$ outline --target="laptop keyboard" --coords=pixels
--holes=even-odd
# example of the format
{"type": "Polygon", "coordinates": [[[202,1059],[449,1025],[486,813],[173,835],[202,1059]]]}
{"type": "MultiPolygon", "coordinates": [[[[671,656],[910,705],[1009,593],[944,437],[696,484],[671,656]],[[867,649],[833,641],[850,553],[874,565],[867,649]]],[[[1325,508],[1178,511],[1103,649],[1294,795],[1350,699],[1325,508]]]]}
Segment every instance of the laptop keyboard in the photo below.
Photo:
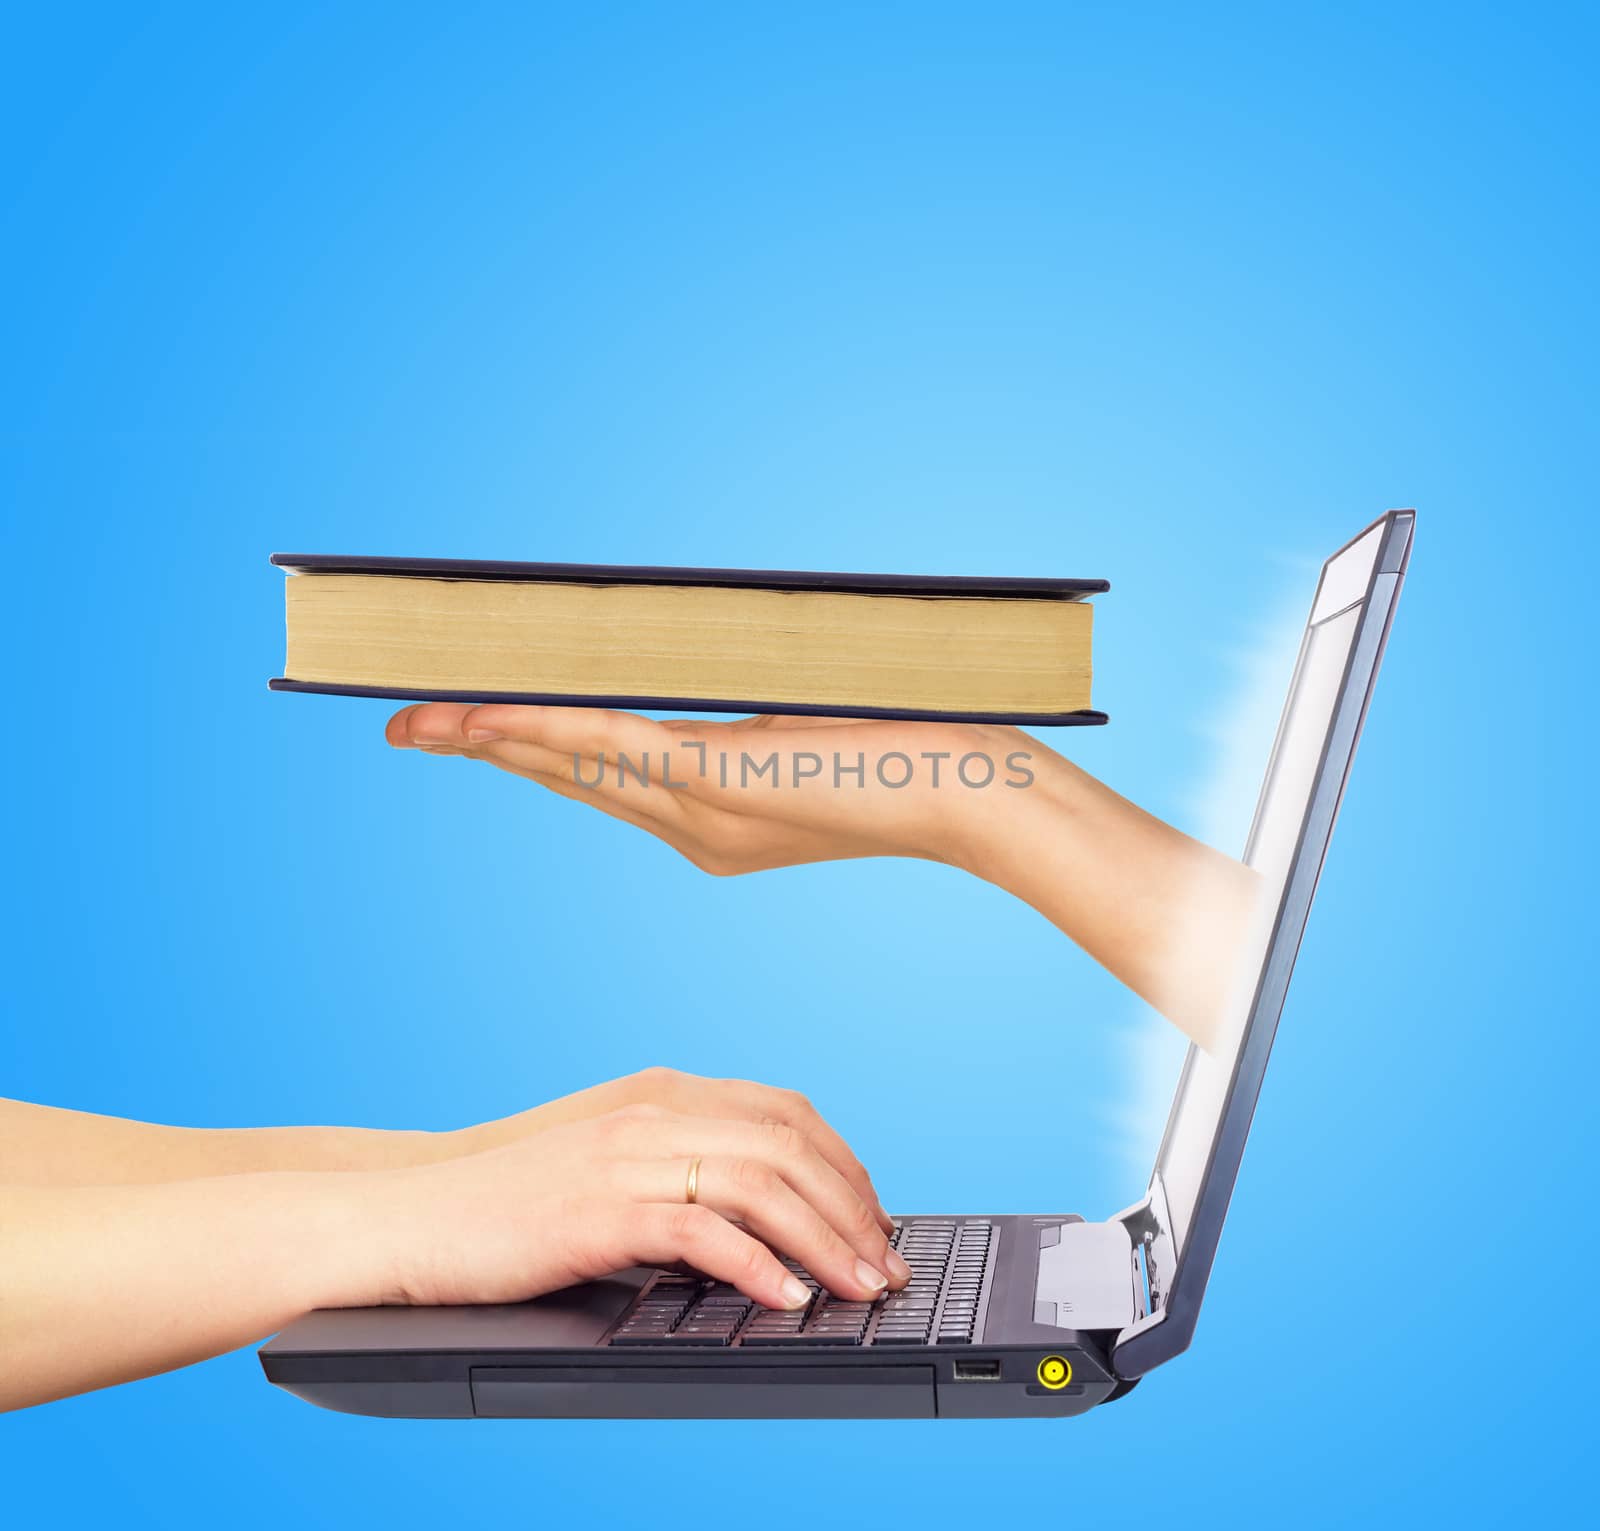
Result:
{"type": "Polygon", "coordinates": [[[956,1345],[973,1344],[987,1300],[991,1256],[995,1240],[993,1226],[986,1221],[930,1218],[900,1222],[891,1241],[913,1272],[909,1286],[873,1302],[852,1301],[829,1294],[793,1259],[783,1262],[814,1293],[808,1306],[799,1310],[771,1310],[754,1303],[732,1286],[691,1275],[657,1272],[605,1343],[625,1347],[738,1347],[747,1348],[956,1345]]]}

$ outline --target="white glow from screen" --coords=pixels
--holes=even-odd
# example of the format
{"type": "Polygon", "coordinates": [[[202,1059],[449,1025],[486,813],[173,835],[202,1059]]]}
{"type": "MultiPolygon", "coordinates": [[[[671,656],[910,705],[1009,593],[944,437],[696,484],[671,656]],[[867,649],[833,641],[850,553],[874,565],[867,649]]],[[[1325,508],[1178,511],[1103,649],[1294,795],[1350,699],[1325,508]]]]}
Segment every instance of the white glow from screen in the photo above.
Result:
{"type": "MultiPolygon", "coordinates": [[[[1241,642],[1220,657],[1229,678],[1221,703],[1207,710],[1196,730],[1205,762],[1191,791],[1183,795],[1184,815],[1176,827],[1235,857],[1242,855],[1305,628],[1309,590],[1315,586],[1319,561],[1307,561],[1261,620],[1251,625],[1241,642]]],[[[1151,1173],[1188,1043],[1183,1034],[1148,1006],[1140,1006],[1122,1036],[1124,1082],[1121,1103],[1110,1112],[1110,1126],[1120,1142],[1121,1156],[1141,1191],[1151,1173]]]]}

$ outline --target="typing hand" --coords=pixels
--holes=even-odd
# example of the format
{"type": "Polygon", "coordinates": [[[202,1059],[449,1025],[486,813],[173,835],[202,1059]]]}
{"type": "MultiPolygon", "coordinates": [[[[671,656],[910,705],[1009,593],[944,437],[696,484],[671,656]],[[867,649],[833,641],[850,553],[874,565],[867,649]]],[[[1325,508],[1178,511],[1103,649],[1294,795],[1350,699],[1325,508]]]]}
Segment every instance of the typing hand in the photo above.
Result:
{"type": "MultiPolygon", "coordinates": [[[[797,1149],[803,1146],[820,1156],[845,1182],[887,1235],[893,1227],[867,1172],[843,1138],[801,1093],[744,1080],[706,1078],[667,1067],[651,1067],[625,1077],[608,1081],[539,1106],[518,1115],[454,1133],[450,1153],[478,1151],[565,1123],[592,1119],[632,1105],[654,1106],[681,1115],[708,1117],[764,1127],[797,1149]]],[[[898,1267],[898,1257],[890,1255],[891,1266],[898,1267]]]]}
{"type": "Polygon", "coordinates": [[[363,1295],[365,1301],[418,1304],[513,1302],[635,1265],[688,1265],[735,1286],[755,1301],[772,1308],[800,1307],[810,1296],[773,1251],[792,1256],[835,1295],[862,1302],[910,1279],[874,1214],[839,1172],[797,1132],[785,1126],[674,1113],[652,1105],[635,1105],[533,1134],[499,1148],[417,1168],[351,1177],[358,1242],[373,1253],[375,1282],[363,1295]]]}

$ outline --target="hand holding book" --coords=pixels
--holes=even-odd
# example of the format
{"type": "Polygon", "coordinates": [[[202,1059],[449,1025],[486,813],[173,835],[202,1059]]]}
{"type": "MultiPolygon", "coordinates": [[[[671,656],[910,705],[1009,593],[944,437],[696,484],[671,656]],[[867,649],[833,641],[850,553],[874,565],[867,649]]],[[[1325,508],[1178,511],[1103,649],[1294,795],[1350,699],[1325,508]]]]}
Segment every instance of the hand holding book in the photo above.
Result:
{"type": "Polygon", "coordinates": [[[1234,981],[1235,955],[1245,949],[1256,901],[1256,874],[1135,806],[1023,731],[1005,725],[762,715],[731,722],[660,720],[603,709],[438,703],[407,706],[390,719],[385,736],[396,747],[479,759],[647,831],[710,874],[732,875],[812,862],[884,855],[919,857],[962,868],[1022,898],[1203,1047],[1213,1043],[1234,981]]]}

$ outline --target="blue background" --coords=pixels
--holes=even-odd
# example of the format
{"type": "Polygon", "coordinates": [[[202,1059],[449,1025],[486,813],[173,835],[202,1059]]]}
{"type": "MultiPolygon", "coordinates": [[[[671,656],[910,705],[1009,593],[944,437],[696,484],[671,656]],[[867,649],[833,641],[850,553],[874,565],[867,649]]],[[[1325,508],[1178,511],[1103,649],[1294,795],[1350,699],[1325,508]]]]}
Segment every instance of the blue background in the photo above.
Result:
{"type": "Polygon", "coordinates": [[[281,658],[279,549],[1105,577],[1096,693],[1113,724],[1050,739],[1151,810],[1195,828],[1218,744],[1206,722],[1274,611],[1304,604],[1314,563],[1389,504],[1419,506],[1418,550],[1194,1349],[1116,1407],[1069,1424],[393,1424],[317,1412],[266,1386],[252,1353],[0,1420],[7,1512],[136,1526],[901,1524],[1152,1516],[1182,1524],[1477,1522],[1567,1503],[1589,1445],[1593,1005],[1589,976],[1596,232],[1588,7],[458,6],[51,8],[11,16],[0,58],[0,466],[7,670],[4,1091],[62,1105],[196,1124],[335,1121],[448,1127],[656,1061],[802,1086],[847,1131],[895,1207],[1111,1212],[1137,1197],[1153,1146],[1124,1131],[1148,1017],[1039,917],[946,868],[884,861],[713,881],[633,831],[476,766],[385,750],[382,704],[269,695],[281,658]]]}

